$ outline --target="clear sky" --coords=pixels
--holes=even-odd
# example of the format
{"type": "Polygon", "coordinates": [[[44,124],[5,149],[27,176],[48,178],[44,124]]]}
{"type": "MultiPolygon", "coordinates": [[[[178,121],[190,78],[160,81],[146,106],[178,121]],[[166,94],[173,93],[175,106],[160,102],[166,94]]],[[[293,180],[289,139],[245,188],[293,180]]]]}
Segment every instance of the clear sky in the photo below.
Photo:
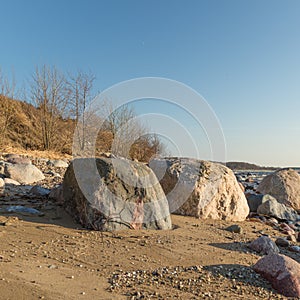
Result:
{"type": "MultiPolygon", "coordinates": [[[[300,16],[300,0],[233,0],[159,1],[127,0],[111,1],[91,0],[79,1],[73,0],[23,1],[0,1],[1,16],[0,21],[0,66],[4,72],[14,71],[17,82],[26,84],[36,65],[48,64],[55,65],[63,71],[80,69],[93,71],[97,78],[95,83],[97,91],[101,91],[121,81],[138,77],[151,76],[165,77],[185,83],[201,94],[207,101],[218,116],[224,132],[227,148],[227,160],[241,160],[265,165],[288,166],[300,166],[300,16]]],[[[190,149],[185,149],[184,154],[188,154],[190,149]]]]}

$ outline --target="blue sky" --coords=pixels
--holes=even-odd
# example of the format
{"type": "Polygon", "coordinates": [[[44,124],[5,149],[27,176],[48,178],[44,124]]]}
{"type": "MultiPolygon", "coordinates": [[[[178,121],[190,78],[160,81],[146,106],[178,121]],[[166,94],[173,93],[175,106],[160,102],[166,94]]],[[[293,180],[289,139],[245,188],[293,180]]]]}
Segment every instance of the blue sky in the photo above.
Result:
{"type": "MultiPolygon", "coordinates": [[[[226,140],[228,160],[241,160],[265,165],[288,166],[299,166],[300,132],[300,0],[259,0],[155,1],[120,1],[93,1],[89,0],[83,1],[16,1],[1,1],[0,36],[0,65],[4,73],[8,73],[13,70],[18,83],[26,84],[36,65],[48,64],[55,65],[63,71],[90,70],[96,75],[95,89],[101,91],[121,81],[138,77],[151,76],[165,77],[185,83],[200,93],[207,101],[219,118],[226,140]]],[[[185,149],[183,144],[183,154],[189,155],[189,149],[185,149]]],[[[209,159],[206,153],[202,157],[209,159]]]]}

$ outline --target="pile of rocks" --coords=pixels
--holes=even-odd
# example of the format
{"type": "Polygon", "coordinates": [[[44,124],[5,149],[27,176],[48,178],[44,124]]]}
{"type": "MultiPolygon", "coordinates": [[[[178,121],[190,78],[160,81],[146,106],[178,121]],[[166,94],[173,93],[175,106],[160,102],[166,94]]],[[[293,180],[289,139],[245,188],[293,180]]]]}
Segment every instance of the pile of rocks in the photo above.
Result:
{"type": "Polygon", "coordinates": [[[0,186],[1,206],[0,211],[3,213],[19,213],[25,215],[44,215],[40,210],[42,207],[49,206],[49,195],[51,195],[51,189],[62,181],[68,162],[63,160],[52,160],[40,158],[27,157],[14,154],[0,155],[0,186]]]}
{"type": "Polygon", "coordinates": [[[257,188],[257,192],[262,194],[246,194],[247,199],[250,210],[249,220],[254,221],[262,222],[284,233],[292,242],[300,241],[300,216],[298,213],[300,205],[300,175],[295,170],[289,169],[282,169],[270,174],[264,178],[257,188]]]}
{"type": "Polygon", "coordinates": [[[38,183],[41,187],[34,189],[34,195],[45,196],[63,205],[76,221],[80,222],[84,227],[102,230],[114,230],[128,228],[138,229],[142,228],[171,229],[170,212],[204,219],[208,218],[222,220],[242,221],[246,219],[249,210],[246,199],[232,171],[223,165],[206,161],[184,158],[172,158],[156,159],[150,162],[150,168],[144,164],[115,157],[102,157],[95,160],[83,159],[73,160],[69,167],[68,162],[63,160],[33,159],[12,154],[4,156],[0,162],[0,173],[3,181],[2,185],[10,183],[26,186],[38,183]],[[77,176],[74,171],[74,162],[78,162],[77,176]],[[78,173],[83,181],[78,185],[78,173]],[[95,173],[91,175],[91,171],[97,165],[95,173]],[[42,186],[51,190],[41,190],[42,186]],[[63,185],[61,182],[64,175],[63,185]]]}

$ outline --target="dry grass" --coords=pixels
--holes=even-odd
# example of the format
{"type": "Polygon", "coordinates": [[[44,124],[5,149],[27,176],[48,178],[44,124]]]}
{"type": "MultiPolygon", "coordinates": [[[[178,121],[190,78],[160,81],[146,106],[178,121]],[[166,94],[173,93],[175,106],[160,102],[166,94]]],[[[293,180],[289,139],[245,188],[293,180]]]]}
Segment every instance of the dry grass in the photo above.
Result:
{"type": "Polygon", "coordinates": [[[53,151],[30,150],[26,150],[22,148],[18,147],[6,146],[0,148],[0,151],[3,155],[11,153],[22,155],[31,156],[31,157],[40,158],[59,159],[68,158],[66,159],[71,159],[72,157],[71,155],[53,151]]]}

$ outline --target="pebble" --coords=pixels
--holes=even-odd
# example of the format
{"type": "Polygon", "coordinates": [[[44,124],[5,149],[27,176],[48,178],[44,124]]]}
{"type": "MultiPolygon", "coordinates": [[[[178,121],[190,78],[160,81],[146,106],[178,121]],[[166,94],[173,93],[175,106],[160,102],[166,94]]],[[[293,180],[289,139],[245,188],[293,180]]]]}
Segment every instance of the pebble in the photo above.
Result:
{"type": "Polygon", "coordinates": [[[289,250],[293,252],[300,253],[300,247],[298,246],[291,246],[290,245],[289,250]]]}
{"type": "Polygon", "coordinates": [[[286,247],[288,247],[290,244],[288,240],[284,238],[278,237],[280,238],[277,238],[275,242],[277,246],[286,247]]]}
{"type": "Polygon", "coordinates": [[[232,225],[224,229],[227,231],[235,233],[242,233],[243,231],[242,227],[236,224],[232,225]]]}

